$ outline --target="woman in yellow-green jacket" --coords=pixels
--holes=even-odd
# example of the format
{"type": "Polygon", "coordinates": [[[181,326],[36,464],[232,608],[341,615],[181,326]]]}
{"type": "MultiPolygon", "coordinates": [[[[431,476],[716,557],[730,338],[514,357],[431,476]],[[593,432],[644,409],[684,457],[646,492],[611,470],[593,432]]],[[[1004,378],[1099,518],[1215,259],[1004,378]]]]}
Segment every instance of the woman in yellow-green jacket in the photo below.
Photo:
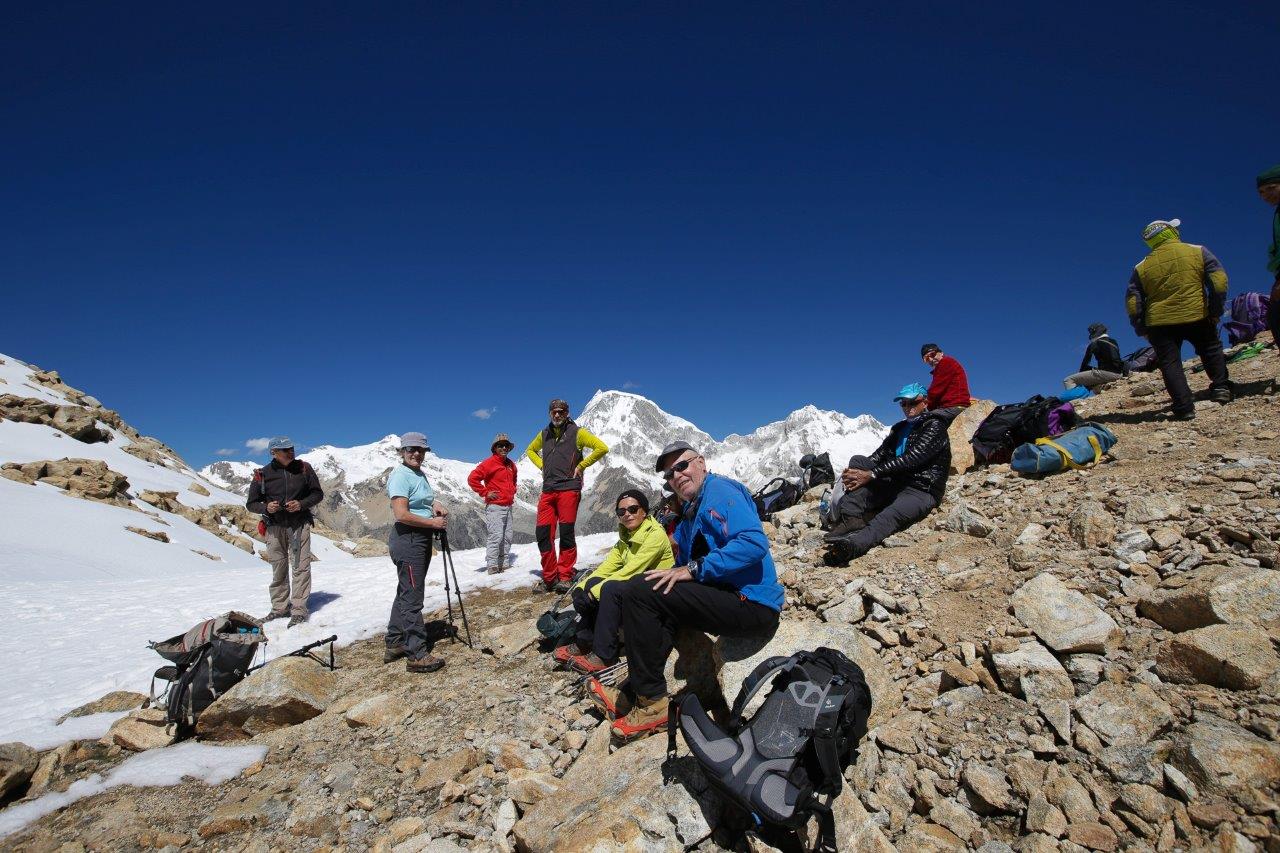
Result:
{"type": "Polygon", "coordinates": [[[619,494],[614,509],[619,520],[619,539],[599,567],[576,584],[572,591],[572,600],[579,617],[575,641],[554,651],[554,659],[582,672],[595,672],[617,662],[617,636],[621,621],[620,609],[611,591],[622,581],[654,569],[672,568],[675,564],[671,541],[666,532],[649,514],[649,499],[641,490],[631,489],[619,494]]]}

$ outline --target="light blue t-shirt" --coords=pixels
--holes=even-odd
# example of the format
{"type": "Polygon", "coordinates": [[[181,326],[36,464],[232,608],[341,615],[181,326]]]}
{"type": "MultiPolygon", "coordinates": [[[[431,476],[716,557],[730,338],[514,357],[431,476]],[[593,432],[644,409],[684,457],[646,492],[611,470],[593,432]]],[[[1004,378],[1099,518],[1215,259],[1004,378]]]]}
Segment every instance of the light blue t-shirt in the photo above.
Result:
{"type": "Polygon", "coordinates": [[[407,498],[410,512],[423,518],[434,518],[434,492],[422,471],[413,469],[401,463],[394,468],[388,478],[388,495],[393,498],[400,497],[407,498]]]}

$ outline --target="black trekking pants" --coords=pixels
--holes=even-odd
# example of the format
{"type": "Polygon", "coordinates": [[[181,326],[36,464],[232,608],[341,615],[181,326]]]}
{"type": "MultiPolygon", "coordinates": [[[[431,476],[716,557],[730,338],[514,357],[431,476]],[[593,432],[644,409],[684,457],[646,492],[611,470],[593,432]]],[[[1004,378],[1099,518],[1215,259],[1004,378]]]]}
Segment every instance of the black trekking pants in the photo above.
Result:
{"type": "MultiPolygon", "coordinates": [[[[899,487],[886,480],[873,480],[867,485],[844,494],[837,505],[838,513],[837,523],[849,519],[855,520],[848,544],[853,550],[852,556],[860,556],[881,543],[892,534],[905,529],[926,517],[938,504],[938,499],[931,494],[912,487],[899,487]]],[[[870,460],[863,456],[853,456],[848,467],[870,471],[870,460]]]]}
{"type": "Polygon", "coordinates": [[[425,578],[432,556],[432,531],[396,523],[389,538],[390,556],[396,566],[398,583],[390,614],[385,641],[388,648],[404,646],[410,659],[417,660],[429,655],[434,644],[428,639],[422,617],[425,578]]]}
{"type": "Polygon", "coordinates": [[[665,663],[673,648],[676,628],[685,627],[713,634],[730,636],[762,634],[776,629],[779,617],[777,611],[744,597],[734,589],[693,581],[679,582],[666,594],[655,591],[652,583],[641,576],[611,584],[619,606],[626,638],[629,681],[637,696],[652,698],[666,695],[667,687],[664,675],[665,663]]]}
{"type": "Polygon", "coordinates": [[[580,618],[575,638],[576,646],[585,651],[591,650],[607,664],[616,663],[618,656],[618,634],[621,624],[621,614],[614,591],[619,585],[618,580],[606,584],[601,578],[589,578],[584,588],[574,588],[571,594],[573,605],[580,618]],[[590,591],[599,587],[600,598],[596,599],[590,591]]]}
{"type": "Polygon", "coordinates": [[[1207,319],[1193,323],[1148,327],[1148,339],[1155,350],[1157,362],[1170,398],[1174,415],[1185,415],[1194,413],[1194,400],[1182,365],[1181,350],[1183,342],[1190,342],[1205,368],[1212,390],[1231,390],[1220,334],[1216,321],[1207,319]]]}

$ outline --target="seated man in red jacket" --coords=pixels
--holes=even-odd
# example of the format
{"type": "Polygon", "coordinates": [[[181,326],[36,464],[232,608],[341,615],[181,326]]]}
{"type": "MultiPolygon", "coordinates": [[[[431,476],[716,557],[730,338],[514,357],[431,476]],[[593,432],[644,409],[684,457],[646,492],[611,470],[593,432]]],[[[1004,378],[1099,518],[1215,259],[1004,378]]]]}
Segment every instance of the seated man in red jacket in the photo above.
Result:
{"type": "Polygon", "coordinates": [[[933,378],[928,390],[928,410],[937,413],[950,421],[971,404],[971,400],[966,371],[956,359],[943,353],[937,343],[927,343],[921,347],[921,355],[924,362],[930,366],[933,378]]]}
{"type": "Polygon", "coordinates": [[[517,469],[515,463],[507,457],[514,446],[506,433],[499,433],[491,446],[491,456],[478,464],[468,476],[468,485],[483,498],[485,505],[484,514],[487,532],[486,555],[487,572],[495,575],[505,570],[513,536],[512,511],[517,485],[517,469]]]}

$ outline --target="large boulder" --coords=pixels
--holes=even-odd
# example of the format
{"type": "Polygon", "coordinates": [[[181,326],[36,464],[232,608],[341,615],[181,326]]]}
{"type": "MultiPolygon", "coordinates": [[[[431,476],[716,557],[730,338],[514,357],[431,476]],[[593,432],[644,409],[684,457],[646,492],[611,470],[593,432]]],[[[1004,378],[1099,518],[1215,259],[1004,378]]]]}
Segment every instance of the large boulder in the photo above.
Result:
{"type": "Polygon", "coordinates": [[[1080,593],[1069,588],[1052,574],[1043,573],[1033,578],[1013,593],[1011,599],[1017,618],[1030,629],[1048,646],[1059,653],[1100,652],[1121,637],[1122,631],[1114,620],[1080,593]]]}
{"type": "Polygon", "coordinates": [[[720,800],[709,788],[696,759],[682,746],[680,756],[664,768],[666,737],[651,737],[608,753],[608,725],[600,725],[576,762],[562,778],[557,794],[534,803],[512,830],[519,848],[530,853],[585,853],[589,851],[623,850],[650,853],[681,853],[709,836],[720,815],[720,800]]]}
{"type": "Polygon", "coordinates": [[[1138,601],[1138,613],[1177,633],[1218,623],[1246,623],[1262,628],[1280,628],[1280,571],[1247,567],[1226,568],[1215,566],[1195,572],[1190,583],[1174,589],[1156,589],[1138,601]]]}
{"type": "Polygon", "coordinates": [[[336,678],[333,672],[306,658],[288,655],[278,659],[241,681],[220,697],[201,714],[197,724],[197,733],[203,738],[214,740],[231,740],[248,738],[259,733],[303,722],[322,713],[335,698],[336,678]]]}
{"type": "Polygon", "coordinates": [[[38,767],[39,757],[37,752],[25,744],[17,742],[0,744],[0,801],[7,799],[10,793],[26,785],[38,767]]]}
{"type": "Polygon", "coordinates": [[[107,693],[98,699],[80,706],[66,713],[57,720],[59,725],[68,719],[100,713],[119,712],[139,709],[148,697],[144,694],[132,691],[117,690],[107,693]]]}
{"type": "Polygon", "coordinates": [[[148,708],[134,711],[114,722],[103,739],[126,750],[137,752],[168,746],[176,740],[176,734],[168,724],[167,716],[164,710],[157,708],[148,708]]]}
{"type": "Polygon", "coordinates": [[[1184,683],[1198,682],[1238,690],[1256,689],[1280,671],[1280,658],[1273,649],[1267,631],[1252,626],[1218,624],[1192,630],[1176,635],[1161,646],[1156,656],[1156,672],[1163,680],[1184,683]]]}
{"type": "Polygon", "coordinates": [[[1014,652],[992,652],[991,661],[1002,686],[1009,692],[1025,699],[1032,704],[1040,706],[1052,700],[1074,699],[1075,694],[1073,685],[1066,670],[1052,653],[1037,641],[1027,639],[1014,652]]]}
{"type": "Polygon", "coordinates": [[[970,441],[982,421],[989,415],[996,405],[992,400],[973,400],[969,407],[962,411],[951,423],[948,432],[951,450],[951,464],[950,473],[957,474],[966,471],[975,464],[974,452],[970,441]]]}
{"type": "Polygon", "coordinates": [[[1113,746],[1143,744],[1171,725],[1174,720],[1173,709],[1159,697],[1151,687],[1141,683],[1118,684],[1111,682],[1104,682],[1085,695],[1076,700],[1074,707],[1076,713],[1085,724],[1108,744],[1113,746]]]}
{"type": "Polygon", "coordinates": [[[1258,737],[1227,721],[1206,717],[1186,727],[1175,739],[1169,762],[1193,780],[1199,788],[1213,794],[1226,795],[1251,787],[1260,789],[1280,782],[1280,746],[1258,737]]]}
{"type": "Polygon", "coordinates": [[[788,656],[798,651],[825,646],[842,652],[862,668],[872,696],[872,710],[867,727],[873,728],[889,720],[902,705],[903,697],[875,650],[859,631],[846,626],[795,620],[783,620],[772,637],[735,638],[723,636],[716,641],[716,654],[722,664],[719,674],[719,684],[725,698],[731,703],[738,693],[744,680],[758,664],[772,656],[788,656]]]}

